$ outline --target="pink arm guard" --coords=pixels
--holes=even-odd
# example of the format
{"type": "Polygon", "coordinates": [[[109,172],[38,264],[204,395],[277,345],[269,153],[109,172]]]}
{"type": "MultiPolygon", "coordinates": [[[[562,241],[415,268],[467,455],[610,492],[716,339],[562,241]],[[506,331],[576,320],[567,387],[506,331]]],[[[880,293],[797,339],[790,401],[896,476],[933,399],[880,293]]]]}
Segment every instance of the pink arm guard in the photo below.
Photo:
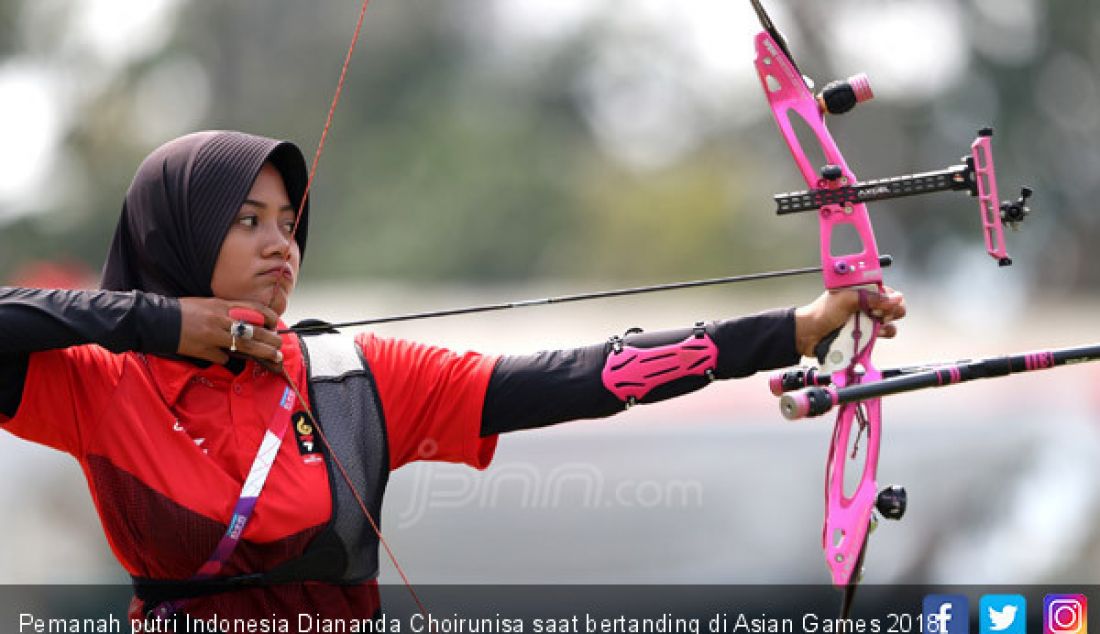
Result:
{"type": "Polygon", "coordinates": [[[686,376],[706,376],[713,381],[718,355],[717,346],[706,332],[702,322],[698,322],[692,335],[678,343],[651,348],[640,348],[624,345],[622,338],[616,336],[611,339],[613,349],[606,362],[601,376],[605,387],[629,407],[636,403],[656,387],[686,376]]]}

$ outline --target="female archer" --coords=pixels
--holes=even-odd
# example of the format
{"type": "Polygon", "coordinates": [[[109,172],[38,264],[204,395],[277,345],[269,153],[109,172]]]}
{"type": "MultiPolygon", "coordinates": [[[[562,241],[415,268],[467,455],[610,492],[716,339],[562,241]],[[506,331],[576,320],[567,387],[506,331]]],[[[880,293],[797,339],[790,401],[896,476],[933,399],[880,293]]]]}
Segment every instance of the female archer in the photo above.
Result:
{"type": "MultiPolygon", "coordinates": [[[[862,307],[857,292],[826,293],[802,308],[779,310],[678,330],[633,335],[586,347],[519,356],[462,353],[363,333],[352,339],[330,334],[297,336],[280,321],[296,283],[307,240],[309,211],[305,197],[307,170],[300,150],[292,143],[236,132],[199,132],[166,143],[143,160],[126,195],[98,291],[71,291],[0,288],[0,427],[17,436],[69,453],[80,462],[113,554],[134,580],[133,616],[265,617],[308,612],[333,617],[369,617],[378,610],[377,570],[380,535],[373,528],[389,472],[419,459],[460,462],[482,470],[490,464],[499,434],[620,412],[625,404],[666,399],[699,389],[711,379],[729,379],[793,364],[862,307]],[[642,377],[628,361],[658,348],[686,361],[657,377],[642,377]]],[[[904,317],[904,299],[892,293],[867,296],[865,308],[885,322],[904,317]]],[[[894,336],[895,326],[886,323],[882,336],[894,336]]]]}

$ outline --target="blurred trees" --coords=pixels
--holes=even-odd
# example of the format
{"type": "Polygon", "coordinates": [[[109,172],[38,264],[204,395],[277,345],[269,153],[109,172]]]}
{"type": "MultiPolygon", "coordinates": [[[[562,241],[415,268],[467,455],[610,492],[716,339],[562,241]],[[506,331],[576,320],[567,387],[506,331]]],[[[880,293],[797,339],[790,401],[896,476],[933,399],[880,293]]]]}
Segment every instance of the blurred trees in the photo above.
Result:
{"type": "MultiPolygon", "coordinates": [[[[307,278],[365,277],[483,281],[556,277],[660,279],[802,265],[816,261],[816,225],[811,218],[775,218],[770,195],[801,186],[754,84],[709,114],[686,92],[669,96],[676,107],[699,110],[703,133],[672,160],[648,165],[624,161],[601,144],[584,87],[608,37],[608,21],[598,19],[509,66],[509,51],[488,36],[493,16],[489,0],[378,0],[371,7],[315,186],[307,278]]],[[[42,197],[20,202],[21,213],[0,213],[0,270],[8,273],[25,260],[66,257],[100,266],[127,183],[140,159],[160,142],[196,128],[232,128],[294,139],[311,158],[355,18],[356,2],[267,2],[193,1],[171,9],[170,33],[156,48],[112,64],[96,64],[72,44],[70,0],[0,0],[0,56],[39,60],[53,72],[67,105],[62,149],[42,197]]],[[[951,4],[968,39],[963,59],[929,58],[928,64],[964,64],[959,80],[944,92],[915,99],[887,97],[832,126],[854,169],[866,178],[945,167],[965,152],[976,127],[994,123],[1004,199],[1024,182],[1037,188],[1036,213],[1026,233],[1012,235],[1010,248],[1040,286],[1048,275],[1081,287],[1100,283],[1100,273],[1088,256],[1100,230],[1092,205],[1100,191],[1100,95],[1097,87],[1100,11],[1084,1],[1052,3],[963,0],[951,4]]],[[[947,196],[879,205],[874,213],[882,250],[901,257],[914,270],[940,271],[951,248],[981,249],[976,204],[947,196]]],[[[895,4],[850,0],[834,15],[813,4],[788,17],[793,49],[820,82],[857,71],[835,55],[826,22],[859,12],[872,15],[895,4]]],[[[737,60],[751,70],[751,43],[746,39],[737,60]]],[[[630,4],[607,3],[607,15],[630,10],[630,4]]],[[[891,50],[873,50],[869,56],[890,57],[891,50]]]]}

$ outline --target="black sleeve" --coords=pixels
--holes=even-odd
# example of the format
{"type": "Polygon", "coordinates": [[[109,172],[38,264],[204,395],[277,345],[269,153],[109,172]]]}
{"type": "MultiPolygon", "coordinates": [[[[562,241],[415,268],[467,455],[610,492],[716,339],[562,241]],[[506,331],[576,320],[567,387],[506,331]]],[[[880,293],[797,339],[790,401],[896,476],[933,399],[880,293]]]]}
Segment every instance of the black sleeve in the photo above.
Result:
{"type": "Polygon", "coordinates": [[[125,292],[90,290],[53,290],[0,287],[0,414],[10,417],[16,413],[20,402],[30,354],[34,352],[93,343],[115,352],[130,350],[170,354],[178,349],[181,318],[178,300],[137,291],[125,292]]]}
{"type": "MultiPolygon", "coordinates": [[[[611,348],[611,342],[567,350],[541,352],[531,355],[501,357],[490,378],[483,410],[481,429],[482,436],[545,426],[576,419],[605,417],[624,410],[624,404],[603,386],[602,371],[611,348]]],[[[767,312],[708,324],[705,329],[717,346],[719,355],[715,375],[718,379],[746,377],[758,371],[785,367],[797,363],[800,357],[795,347],[794,309],[767,312]]],[[[690,376],[681,378],[654,389],[639,402],[648,403],[667,399],[699,389],[710,381],[705,377],[690,376]]],[[[691,328],[630,335],[623,340],[626,344],[641,347],[654,347],[682,341],[693,333],[691,328]]]]}

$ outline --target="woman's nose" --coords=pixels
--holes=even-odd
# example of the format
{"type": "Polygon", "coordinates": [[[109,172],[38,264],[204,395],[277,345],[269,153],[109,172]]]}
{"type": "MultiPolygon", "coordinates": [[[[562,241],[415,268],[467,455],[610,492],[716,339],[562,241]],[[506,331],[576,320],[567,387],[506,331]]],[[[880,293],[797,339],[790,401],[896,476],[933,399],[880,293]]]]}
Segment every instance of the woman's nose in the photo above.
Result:
{"type": "Polygon", "coordinates": [[[283,230],[281,222],[272,222],[270,223],[265,223],[264,240],[264,248],[265,254],[278,254],[285,257],[289,250],[293,237],[283,230]]]}

